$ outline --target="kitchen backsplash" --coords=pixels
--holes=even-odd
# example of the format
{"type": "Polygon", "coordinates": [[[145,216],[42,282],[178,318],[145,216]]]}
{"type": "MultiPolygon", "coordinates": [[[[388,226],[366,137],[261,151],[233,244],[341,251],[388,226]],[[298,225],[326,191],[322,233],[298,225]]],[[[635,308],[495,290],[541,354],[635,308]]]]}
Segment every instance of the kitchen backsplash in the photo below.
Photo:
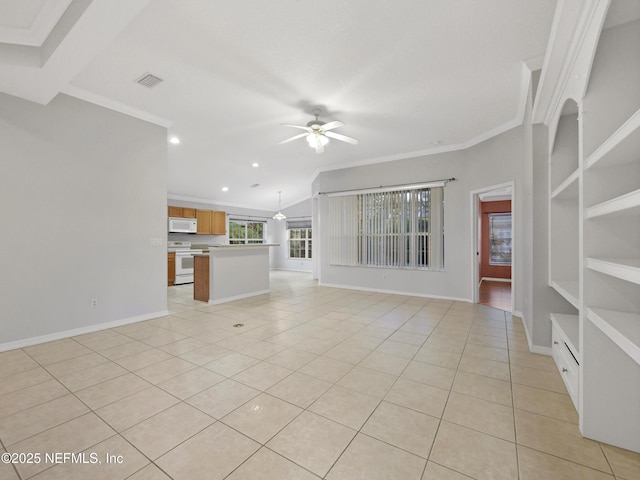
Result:
{"type": "Polygon", "coordinates": [[[188,241],[192,244],[200,244],[215,245],[224,244],[228,243],[228,237],[225,235],[206,235],[196,234],[174,233],[168,233],[167,241],[188,241]]]}

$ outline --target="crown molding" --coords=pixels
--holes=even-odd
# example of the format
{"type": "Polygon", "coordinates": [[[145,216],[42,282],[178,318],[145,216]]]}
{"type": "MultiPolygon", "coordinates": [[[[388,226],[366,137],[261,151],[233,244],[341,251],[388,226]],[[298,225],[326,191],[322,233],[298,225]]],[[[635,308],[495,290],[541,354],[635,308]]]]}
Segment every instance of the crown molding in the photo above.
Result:
{"type": "Polygon", "coordinates": [[[37,47],[41,47],[54,28],[60,20],[73,0],[47,0],[37,14],[28,28],[7,26],[0,26],[0,43],[37,47]]]}
{"type": "Polygon", "coordinates": [[[152,123],[169,129],[173,125],[173,121],[130,106],[71,85],[67,85],[61,89],[61,93],[104,107],[108,109],[152,123]]]}
{"type": "MultiPolygon", "coordinates": [[[[221,201],[212,199],[175,194],[167,194],[167,200],[173,200],[200,203],[210,205],[229,207],[240,208],[269,213],[278,209],[270,209],[258,208],[254,206],[221,201]]],[[[282,206],[281,209],[284,210],[312,198],[311,193],[309,195],[291,202],[282,206]]]]}
{"type": "Polygon", "coordinates": [[[538,96],[534,105],[534,123],[541,122],[548,126],[552,125],[561,112],[565,99],[571,98],[580,103],[588,82],[588,75],[595,48],[591,49],[589,61],[584,63],[585,46],[590,47],[586,40],[594,38],[594,27],[599,32],[602,26],[609,4],[609,0],[585,0],[578,3],[580,10],[580,15],[570,14],[564,16],[564,23],[561,19],[564,7],[571,8],[571,2],[563,0],[558,5],[543,69],[543,75],[540,80],[543,91],[548,93],[538,96]],[[573,31],[567,47],[561,45],[560,32],[573,31]],[[554,77],[550,64],[562,55],[561,67],[554,77]],[[584,71],[576,72],[576,66],[581,66],[584,71]],[[571,21],[575,23],[566,24],[571,21]]]}

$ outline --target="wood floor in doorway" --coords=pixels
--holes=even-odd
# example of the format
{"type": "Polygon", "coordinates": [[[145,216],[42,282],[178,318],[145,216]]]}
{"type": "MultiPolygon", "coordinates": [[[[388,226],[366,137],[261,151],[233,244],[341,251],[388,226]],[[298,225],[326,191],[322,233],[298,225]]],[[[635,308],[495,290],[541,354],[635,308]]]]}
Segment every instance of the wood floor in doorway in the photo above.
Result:
{"type": "Polygon", "coordinates": [[[506,282],[483,280],[481,283],[479,291],[479,303],[488,306],[511,312],[511,282],[506,282]]]}

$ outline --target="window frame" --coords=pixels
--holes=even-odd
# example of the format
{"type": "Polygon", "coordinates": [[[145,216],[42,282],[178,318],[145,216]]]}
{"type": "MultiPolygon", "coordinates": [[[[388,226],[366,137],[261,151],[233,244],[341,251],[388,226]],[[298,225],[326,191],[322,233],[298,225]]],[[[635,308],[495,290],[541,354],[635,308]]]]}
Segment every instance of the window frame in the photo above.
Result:
{"type": "Polygon", "coordinates": [[[258,244],[264,244],[266,240],[266,233],[267,223],[263,221],[236,219],[229,218],[229,234],[228,238],[229,244],[243,244],[247,245],[258,244]],[[261,225],[262,232],[262,237],[259,239],[249,237],[250,229],[247,227],[251,224],[256,224],[261,225]],[[243,225],[244,237],[232,237],[232,232],[233,228],[232,224],[243,225]]]}
{"type": "Polygon", "coordinates": [[[289,259],[302,260],[312,260],[312,227],[303,227],[301,228],[287,228],[287,254],[289,259]],[[302,242],[303,247],[297,251],[304,252],[305,256],[292,256],[292,242],[302,242]],[[291,232],[293,231],[305,232],[305,236],[297,238],[291,238],[291,232]]]}

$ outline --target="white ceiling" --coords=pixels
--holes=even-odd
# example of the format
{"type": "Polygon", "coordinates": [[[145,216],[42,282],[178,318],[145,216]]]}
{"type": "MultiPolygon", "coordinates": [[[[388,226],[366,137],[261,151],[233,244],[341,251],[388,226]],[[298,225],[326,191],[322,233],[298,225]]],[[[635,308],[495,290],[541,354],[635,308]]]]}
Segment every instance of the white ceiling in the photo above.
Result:
{"type": "MultiPolygon", "coordinates": [[[[39,46],[46,59],[36,68],[24,66],[35,58],[37,43],[30,52],[13,50],[8,38],[0,37],[0,91],[46,104],[60,91],[168,126],[170,135],[180,136],[181,145],[169,145],[168,196],[271,210],[277,209],[279,190],[284,207],[309,197],[311,180],[318,171],[466,147],[521,123],[527,82],[525,64],[541,66],[547,44],[557,0],[349,0],[212,1],[208,0],[71,0],[63,13],[53,11],[46,14],[68,30],[53,36],[39,46]],[[299,132],[281,123],[307,124],[316,105],[323,109],[322,121],[340,120],[346,125],[334,131],[360,139],[358,146],[332,141],[319,156],[301,140],[278,146],[278,142],[299,132]],[[165,80],[149,90],[135,83],[147,71],[165,80]]],[[[46,0],[0,0],[2,27],[28,29],[52,2],[46,0]]]]}

